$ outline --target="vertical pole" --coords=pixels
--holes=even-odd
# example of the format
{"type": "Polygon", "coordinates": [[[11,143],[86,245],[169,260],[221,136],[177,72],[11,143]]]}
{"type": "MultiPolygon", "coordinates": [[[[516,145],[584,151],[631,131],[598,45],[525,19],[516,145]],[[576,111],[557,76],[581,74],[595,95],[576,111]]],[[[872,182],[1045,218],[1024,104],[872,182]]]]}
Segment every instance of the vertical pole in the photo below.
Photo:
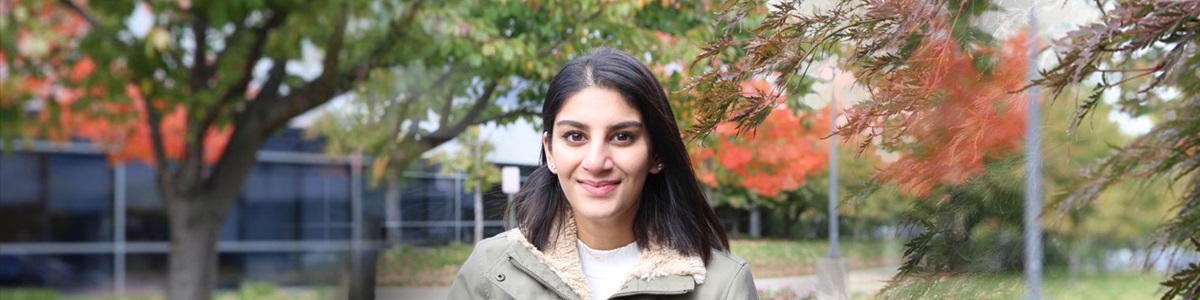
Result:
{"type": "MultiPolygon", "coordinates": [[[[483,178],[472,178],[475,180],[474,211],[474,219],[473,244],[476,244],[483,239],[483,212],[484,210],[482,197],[482,190],[483,178]]],[[[482,150],[483,136],[481,134],[476,136],[473,167],[477,170],[483,169],[486,163],[482,156],[482,150]]],[[[462,220],[461,213],[457,218],[462,220]]],[[[461,203],[458,207],[461,207],[461,203]]]]}
{"type": "Polygon", "coordinates": [[[463,182],[464,178],[462,173],[456,173],[455,180],[455,188],[452,211],[454,217],[452,218],[456,235],[452,241],[462,241],[462,230],[461,207],[463,192],[463,182]]]}
{"type": "Polygon", "coordinates": [[[352,247],[354,252],[354,264],[361,264],[360,254],[362,250],[363,228],[363,220],[362,187],[361,181],[362,179],[362,154],[360,149],[351,156],[351,195],[352,223],[352,247]]]}
{"type": "MultiPolygon", "coordinates": [[[[839,239],[839,219],[837,210],[838,198],[838,166],[837,143],[836,135],[832,135],[836,131],[837,107],[837,102],[835,88],[834,80],[831,80],[831,98],[829,106],[830,116],[830,159],[829,163],[830,169],[830,174],[829,197],[828,201],[830,252],[828,256],[831,258],[840,258],[838,247],[839,239]]],[[[832,78],[836,79],[836,70],[832,70],[832,78]]]]}
{"type": "Polygon", "coordinates": [[[375,254],[374,247],[363,242],[365,232],[363,196],[363,179],[362,168],[363,158],[361,148],[350,156],[351,170],[350,192],[352,215],[352,226],[351,273],[349,287],[349,299],[353,300],[364,299],[374,299],[375,279],[375,254]]]}
{"type": "Polygon", "coordinates": [[[837,167],[838,163],[837,148],[837,139],[832,133],[836,131],[837,118],[836,77],[838,70],[830,66],[831,75],[830,100],[829,104],[830,126],[830,179],[828,205],[830,251],[827,256],[818,260],[817,265],[818,278],[817,299],[829,299],[840,300],[849,299],[848,286],[849,261],[839,256],[839,218],[837,209],[838,203],[838,178],[837,167]]]}
{"type": "MultiPolygon", "coordinates": [[[[1038,100],[1039,87],[1035,85],[1029,89],[1029,94],[1026,136],[1026,181],[1024,223],[1025,255],[1025,268],[1028,292],[1028,299],[1035,300],[1041,299],[1042,252],[1042,234],[1039,219],[1041,212],[1041,165],[1040,150],[1041,146],[1040,133],[1040,104],[1038,100]]],[[[1031,6],[1029,13],[1028,59],[1029,63],[1027,74],[1031,81],[1036,75],[1037,70],[1036,23],[1035,6],[1031,6]]]]}
{"type": "Polygon", "coordinates": [[[761,222],[761,208],[757,205],[758,199],[754,194],[751,194],[750,213],[750,229],[749,229],[751,237],[756,238],[762,237],[761,222]]]}
{"type": "Polygon", "coordinates": [[[114,223],[113,227],[114,233],[114,242],[115,248],[113,253],[114,265],[114,294],[119,295],[124,295],[126,286],[125,254],[126,250],[125,220],[126,216],[126,171],[124,163],[118,163],[114,165],[114,204],[113,209],[114,223]]]}

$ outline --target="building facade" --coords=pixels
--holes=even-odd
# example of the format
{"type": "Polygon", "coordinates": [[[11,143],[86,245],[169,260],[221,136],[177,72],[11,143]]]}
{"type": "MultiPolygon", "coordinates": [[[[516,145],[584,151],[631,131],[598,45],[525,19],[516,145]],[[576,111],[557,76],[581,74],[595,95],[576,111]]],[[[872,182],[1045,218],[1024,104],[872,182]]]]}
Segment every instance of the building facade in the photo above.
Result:
{"type": "MultiPolygon", "coordinates": [[[[363,167],[323,154],[321,142],[301,139],[298,131],[287,131],[267,142],[220,234],[219,287],[232,287],[244,281],[264,281],[285,285],[334,284],[349,265],[350,253],[360,247],[383,249],[399,244],[426,246],[473,241],[474,195],[463,191],[463,176],[442,174],[423,162],[414,163],[399,184],[399,199],[387,204],[385,188],[360,175],[363,167]]],[[[169,238],[168,220],[154,182],[154,168],[139,162],[110,162],[103,153],[87,143],[34,143],[0,154],[0,288],[17,286],[49,288],[67,292],[131,292],[160,290],[165,284],[169,238]]],[[[502,212],[508,197],[495,188],[485,194],[485,234],[490,235],[503,231],[502,212]]],[[[522,166],[522,174],[528,174],[533,167],[522,166]]]]}

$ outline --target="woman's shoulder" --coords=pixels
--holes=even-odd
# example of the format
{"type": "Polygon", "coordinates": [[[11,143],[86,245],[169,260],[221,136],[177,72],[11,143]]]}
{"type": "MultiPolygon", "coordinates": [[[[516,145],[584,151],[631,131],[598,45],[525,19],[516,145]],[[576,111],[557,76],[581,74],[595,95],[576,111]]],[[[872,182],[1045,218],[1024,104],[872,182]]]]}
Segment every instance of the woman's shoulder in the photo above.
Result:
{"type": "Polygon", "coordinates": [[[728,250],[713,249],[709,264],[711,269],[713,264],[726,268],[740,269],[742,267],[748,266],[748,263],[742,258],[734,254],[728,250]]]}
{"type": "Polygon", "coordinates": [[[704,282],[698,285],[693,298],[698,299],[757,299],[757,292],[750,269],[750,264],[740,257],[726,250],[712,249],[712,255],[706,267],[706,273],[704,282]]]}
{"type": "Polygon", "coordinates": [[[486,257],[496,257],[502,254],[511,246],[517,243],[515,239],[511,237],[513,230],[507,230],[496,235],[482,240],[477,243],[472,251],[472,256],[480,255],[486,257]]]}

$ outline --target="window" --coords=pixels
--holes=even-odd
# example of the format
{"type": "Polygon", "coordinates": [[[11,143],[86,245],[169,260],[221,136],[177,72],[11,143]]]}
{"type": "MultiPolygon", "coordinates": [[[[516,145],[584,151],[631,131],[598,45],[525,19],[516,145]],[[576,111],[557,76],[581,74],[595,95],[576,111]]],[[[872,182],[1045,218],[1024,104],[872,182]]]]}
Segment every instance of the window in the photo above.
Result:
{"type": "Polygon", "coordinates": [[[155,171],[151,166],[138,162],[129,162],[125,164],[126,206],[127,213],[125,227],[127,235],[126,239],[132,241],[169,241],[169,224],[166,212],[158,193],[158,188],[156,184],[155,171]]]}
{"type": "Polygon", "coordinates": [[[243,240],[297,240],[299,208],[298,203],[300,186],[298,186],[301,168],[297,165],[276,163],[259,163],[252,170],[244,187],[240,213],[240,232],[243,240]]]}
{"type": "Polygon", "coordinates": [[[113,225],[112,221],[113,171],[104,157],[99,155],[51,154],[47,156],[48,176],[46,192],[46,209],[49,214],[50,240],[78,242],[91,241],[111,241],[113,225]]]}
{"type": "Polygon", "coordinates": [[[44,179],[41,155],[17,152],[9,154],[0,154],[0,211],[0,242],[40,242],[45,238],[47,227],[44,205],[44,179]]]}
{"type": "Polygon", "coordinates": [[[301,195],[302,208],[301,231],[302,238],[306,240],[346,240],[351,238],[352,227],[350,193],[350,179],[347,168],[342,166],[312,165],[303,167],[301,195]]]}

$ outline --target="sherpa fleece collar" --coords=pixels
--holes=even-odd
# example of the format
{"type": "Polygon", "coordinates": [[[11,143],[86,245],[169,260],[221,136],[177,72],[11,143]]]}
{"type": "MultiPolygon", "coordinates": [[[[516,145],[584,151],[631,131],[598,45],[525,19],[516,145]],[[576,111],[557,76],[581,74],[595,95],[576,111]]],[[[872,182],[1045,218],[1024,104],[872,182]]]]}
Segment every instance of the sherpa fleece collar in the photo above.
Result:
{"type": "MultiPolygon", "coordinates": [[[[508,236],[510,240],[520,243],[539,260],[546,265],[576,293],[583,299],[591,299],[591,292],[581,266],[579,255],[576,247],[577,233],[576,225],[569,213],[562,230],[553,230],[556,234],[550,238],[554,241],[544,253],[531,244],[519,229],[515,228],[510,230],[508,236]]],[[[640,254],[638,263],[627,277],[627,282],[637,279],[641,281],[649,281],[657,278],[669,276],[691,276],[695,284],[701,284],[705,281],[706,267],[700,256],[685,256],[671,249],[653,243],[647,247],[643,247],[640,254]]]]}

